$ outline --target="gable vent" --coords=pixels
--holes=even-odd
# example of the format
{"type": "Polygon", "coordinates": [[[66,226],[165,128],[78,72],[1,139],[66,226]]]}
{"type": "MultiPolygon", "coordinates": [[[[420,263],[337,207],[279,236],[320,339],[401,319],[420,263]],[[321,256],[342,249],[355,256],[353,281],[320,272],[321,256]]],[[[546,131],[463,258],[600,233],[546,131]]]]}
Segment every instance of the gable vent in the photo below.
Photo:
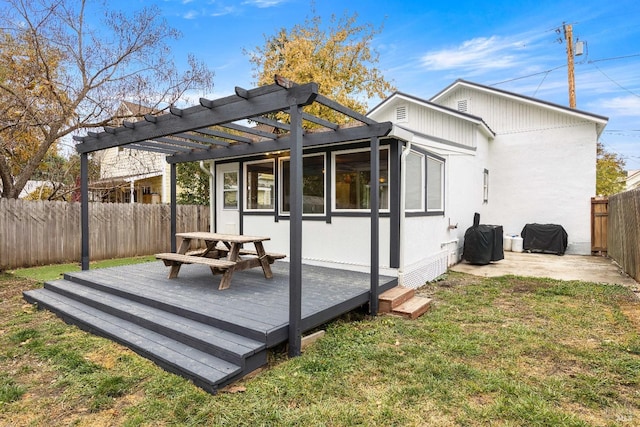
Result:
{"type": "Polygon", "coordinates": [[[469,100],[465,99],[463,100],[458,100],[457,103],[457,109],[459,112],[468,113],[469,111],[469,100]]]}
{"type": "Polygon", "coordinates": [[[396,122],[407,122],[408,120],[408,110],[406,105],[396,106],[396,122]]]}

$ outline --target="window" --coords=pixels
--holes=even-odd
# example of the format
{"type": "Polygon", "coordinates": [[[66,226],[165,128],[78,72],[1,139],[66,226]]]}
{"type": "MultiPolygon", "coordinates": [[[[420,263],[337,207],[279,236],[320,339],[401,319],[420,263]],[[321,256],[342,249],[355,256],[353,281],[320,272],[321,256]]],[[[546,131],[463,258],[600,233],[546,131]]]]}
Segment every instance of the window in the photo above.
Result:
{"type": "Polygon", "coordinates": [[[412,150],[406,157],[405,201],[405,209],[411,211],[424,211],[424,193],[423,186],[425,181],[424,170],[424,162],[425,156],[412,150]]]}
{"type": "Polygon", "coordinates": [[[275,185],[274,160],[263,161],[247,163],[245,167],[246,175],[246,210],[274,210],[275,185]]]}
{"type": "MultiPolygon", "coordinates": [[[[303,214],[325,214],[325,160],[324,155],[319,155],[303,156],[303,186],[302,190],[303,196],[303,214]]],[[[281,209],[285,214],[290,212],[290,159],[283,159],[281,165],[281,195],[281,209]]]]}
{"type": "Polygon", "coordinates": [[[486,169],[484,169],[483,180],[483,202],[486,203],[488,202],[488,196],[489,176],[489,171],[486,169]]]}
{"type": "Polygon", "coordinates": [[[427,161],[427,211],[443,211],[443,187],[444,181],[443,177],[444,167],[444,162],[428,156],[427,161]]]}
{"type": "Polygon", "coordinates": [[[223,209],[238,209],[238,173],[235,171],[223,172],[223,209]]]}
{"type": "MultiPolygon", "coordinates": [[[[334,190],[335,197],[334,206],[335,210],[357,210],[370,209],[370,175],[370,151],[358,151],[334,154],[334,190]]],[[[388,149],[380,149],[380,161],[379,182],[374,184],[379,187],[379,195],[380,199],[379,208],[386,211],[389,206],[388,173],[388,149]]]]}

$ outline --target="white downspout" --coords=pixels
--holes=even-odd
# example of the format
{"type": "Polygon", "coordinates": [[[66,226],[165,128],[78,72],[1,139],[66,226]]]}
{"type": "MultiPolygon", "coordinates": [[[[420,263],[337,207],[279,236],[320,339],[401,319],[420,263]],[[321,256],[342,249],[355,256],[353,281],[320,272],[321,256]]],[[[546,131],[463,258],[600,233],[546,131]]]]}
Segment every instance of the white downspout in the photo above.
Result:
{"type": "Polygon", "coordinates": [[[210,218],[210,224],[209,231],[214,233],[215,229],[215,218],[216,220],[215,211],[215,206],[214,199],[215,195],[214,180],[214,162],[210,162],[208,170],[204,165],[204,161],[200,161],[199,166],[202,171],[209,177],[209,196],[210,218]]]}
{"type": "Polygon", "coordinates": [[[408,140],[406,145],[401,155],[401,164],[400,209],[399,256],[398,285],[403,286],[404,282],[404,272],[405,262],[404,258],[405,250],[405,240],[404,236],[405,226],[405,209],[406,187],[406,159],[411,150],[412,144],[411,140],[408,140]]]}

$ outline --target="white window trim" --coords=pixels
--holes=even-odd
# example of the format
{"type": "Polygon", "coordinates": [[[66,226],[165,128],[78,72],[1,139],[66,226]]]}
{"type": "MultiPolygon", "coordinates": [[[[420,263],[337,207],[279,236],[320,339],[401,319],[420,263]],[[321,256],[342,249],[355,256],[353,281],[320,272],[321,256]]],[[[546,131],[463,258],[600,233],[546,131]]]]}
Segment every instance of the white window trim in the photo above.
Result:
{"type": "Polygon", "coordinates": [[[268,163],[272,163],[273,167],[274,175],[274,185],[276,180],[275,173],[276,173],[275,166],[275,159],[264,159],[260,160],[245,162],[243,166],[244,188],[243,200],[244,212],[275,212],[275,205],[276,201],[274,200],[274,208],[263,209],[249,208],[247,199],[248,193],[247,189],[248,181],[248,166],[253,164],[268,163]]]}
{"type": "MultiPolygon", "coordinates": [[[[290,211],[285,211],[283,205],[283,199],[284,201],[283,193],[284,189],[283,178],[284,167],[283,166],[283,162],[289,160],[290,162],[290,157],[289,156],[285,157],[279,157],[278,188],[278,202],[279,212],[280,216],[290,216],[290,211]]],[[[310,217],[324,217],[326,214],[326,198],[327,196],[326,179],[324,181],[324,187],[323,206],[324,212],[315,214],[307,213],[303,212],[303,216],[310,217]]],[[[315,153],[313,154],[303,155],[303,158],[308,157],[318,156],[322,156],[323,160],[323,169],[326,173],[326,155],[323,153],[315,153]]]]}
{"type": "MultiPolygon", "coordinates": [[[[332,212],[345,213],[362,213],[371,212],[371,209],[341,209],[336,207],[336,195],[337,191],[336,186],[336,162],[335,160],[336,156],[360,152],[370,152],[370,148],[365,148],[363,149],[356,149],[332,152],[331,161],[332,168],[331,185],[331,202],[332,212]]],[[[390,169],[390,151],[387,155],[387,186],[388,184],[390,169]]],[[[387,206],[390,206],[390,191],[387,191],[387,206]]],[[[390,212],[389,208],[385,209],[379,209],[379,212],[384,213],[390,212]]],[[[389,150],[389,147],[380,147],[380,151],[385,150],[389,150]]]]}
{"type": "MultiPolygon", "coordinates": [[[[410,209],[406,208],[406,204],[407,198],[405,193],[405,212],[425,212],[426,204],[426,162],[427,156],[423,153],[411,149],[410,153],[420,156],[422,165],[421,172],[421,189],[420,193],[421,197],[421,204],[420,208],[414,209],[410,209]]],[[[405,190],[406,193],[406,187],[405,190]]]]}
{"type": "Polygon", "coordinates": [[[222,210],[227,211],[238,211],[240,204],[239,196],[240,194],[238,184],[239,180],[238,171],[236,170],[232,171],[231,170],[222,172],[223,178],[222,190],[223,194],[222,201],[222,210]],[[234,173],[236,174],[236,184],[235,188],[225,189],[224,186],[224,175],[234,173]],[[224,202],[225,200],[225,196],[227,192],[234,192],[235,190],[236,196],[236,202],[237,206],[233,208],[229,208],[225,206],[224,202]]]}
{"type": "MultiPolygon", "coordinates": [[[[428,189],[428,185],[425,180],[425,185],[427,185],[427,200],[425,200],[426,212],[444,212],[444,192],[445,184],[444,180],[445,174],[445,163],[443,160],[430,156],[426,156],[431,160],[432,160],[441,164],[440,173],[440,207],[436,208],[428,208],[428,196],[429,198],[428,189]]],[[[428,167],[428,162],[426,162],[426,167],[428,167]]],[[[424,173],[427,173],[426,168],[424,173]]]]}

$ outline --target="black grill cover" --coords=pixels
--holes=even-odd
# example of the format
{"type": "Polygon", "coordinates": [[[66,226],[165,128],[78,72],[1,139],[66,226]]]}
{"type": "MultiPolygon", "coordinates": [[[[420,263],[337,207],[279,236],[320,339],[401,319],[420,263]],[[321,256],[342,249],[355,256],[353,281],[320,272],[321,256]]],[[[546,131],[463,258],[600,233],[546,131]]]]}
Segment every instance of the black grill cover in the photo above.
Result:
{"type": "Polygon", "coordinates": [[[469,263],[483,265],[488,264],[492,261],[498,261],[504,259],[503,244],[503,227],[492,225],[477,225],[466,230],[464,238],[463,258],[469,263]]]}
{"type": "Polygon", "coordinates": [[[526,224],[521,233],[523,240],[523,249],[526,251],[547,253],[561,255],[565,253],[568,241],[568,236],[562,225],[548,224],[526,224]]]}

